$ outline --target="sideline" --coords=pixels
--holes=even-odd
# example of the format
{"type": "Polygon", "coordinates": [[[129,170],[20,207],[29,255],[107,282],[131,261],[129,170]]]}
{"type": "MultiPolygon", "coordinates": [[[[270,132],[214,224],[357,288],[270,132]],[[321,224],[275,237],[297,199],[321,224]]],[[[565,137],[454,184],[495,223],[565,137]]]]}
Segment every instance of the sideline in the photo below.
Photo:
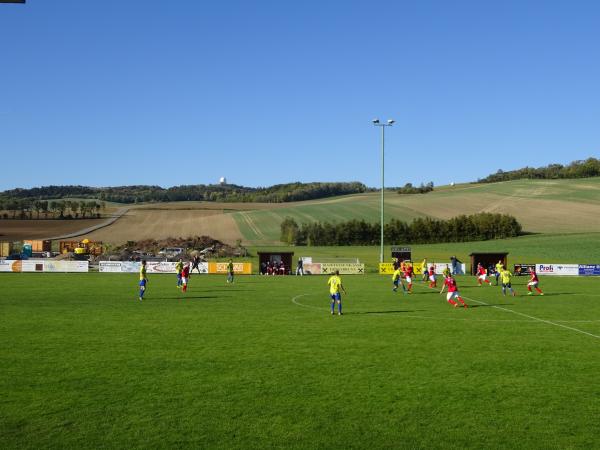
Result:
{"type": "MultiPolygon", "coordinates": [[[[461,295],[461,297],[467,300],[471,301],[494,308],[528,318],[532,320],[562,328],[577,332],[600,340],[600,336],[569,326],[533,316],[515,311],[510,309],[495,305],[492,305],[485,302],[461,295]]],[[[432,288],[416,285],[425,289],[434,291],[434,289],[432,288]]]]}

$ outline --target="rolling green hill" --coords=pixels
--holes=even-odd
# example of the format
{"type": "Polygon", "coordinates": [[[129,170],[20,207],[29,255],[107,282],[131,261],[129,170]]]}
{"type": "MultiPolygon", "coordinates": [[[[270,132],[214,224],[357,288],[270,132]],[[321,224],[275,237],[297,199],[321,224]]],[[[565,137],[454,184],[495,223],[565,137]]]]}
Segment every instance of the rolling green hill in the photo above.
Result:
{"type": "MultiPolygon", "coordinates": [[[[231,243],[241,240],[246,245],[280,245],[280,223],[287,216],[294,218],[298,224],[316,221],[341,222],[353,219],[363,219],[370,222],[378,222],[380,215],[380,193],[372,192],[309,201],[282,203],[231,203],[197,202],[144,203],[127,206],[128,211],[111,225],[94,232],[80,235],[93,239],[122,244],[128,240],[206,235],[231,243]]],[[[400,195],[391,191],[385,195],[385,221],[395,218],[406,221],[425,216],[446,219],[462,214],[472,214],[480,212],[507,213],[517,218],[527,233],[589,233],[600,232],[600,177],[583,179],[537,180],[522,180],[485,184],[467,184],[439,187],[427,194],[400,195]]],[[[28,221],[28,229],[37,227],[35,237],[56,236],[56,232],[43,234],[47,224],[28,221]]],[[[9,225],[7,221],[0,221],[0,232],[9,225]]],[[[115,209],[125,205],[111,204],[110,208],[115,209]]]]}
{"type": "MultiPolygon", "coordinates": [[[[449,218],[461,214],[471,214],[484,211],[506,213],[513,215],[522,223],[526,231],[540,233],[591,232],[600,230],[600,178],[571,180],[521,180],[490,184],[468,184],[442,187],[428,194],[400,195],[390,192],[385,195],[385,220],[396,218],[406,221],[419,217],[449,218]]],[[[275,242],[279,239],[279,224],[287,216],[294,218],[298,223],[316,221],[333,221],[340,222],[352,219],[364,219],[371,222],[380,221],[380,193],[366,193],[316,201],[292,203],[276,209],[236,212],[232,214],[244,239],[250,243],[275,242]]]]}

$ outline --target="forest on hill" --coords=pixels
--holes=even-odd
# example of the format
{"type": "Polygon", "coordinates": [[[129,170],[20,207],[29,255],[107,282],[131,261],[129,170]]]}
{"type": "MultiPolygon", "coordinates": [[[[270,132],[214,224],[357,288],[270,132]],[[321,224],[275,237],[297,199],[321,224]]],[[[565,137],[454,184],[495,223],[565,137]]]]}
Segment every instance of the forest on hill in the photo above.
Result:
{"type": "Polygon", "coordinates": [[[588,158],[587,160],[575,161],[565,166],[558,164],[551,164],[547,166],[536,168],[527,167],[515,170],[509,171],[498,170],[497,172],[477,181],[477,183],[490,183],[522,179],[569,179],[595,177],[600,176],[600,160],[593,158],[588,158]]]}
{"type": "Polygon", "coordinates": [[[230,184],[216,185],[183,185],[166,188],[155,186],[142,185],[110,187],[66,186],[46,186],[27,189],[19,188],[5,191],[0,193],[0,199],[33,199],[42,200],[72,198],[81,198],[123,203],[191,201],[238,202],[253,202],[278,203],[317,199],[350,194],[366,192],[368,187],[359,182],[319,182],[305,183],[296,182],[266,187],[253,188],[230,184]]]}

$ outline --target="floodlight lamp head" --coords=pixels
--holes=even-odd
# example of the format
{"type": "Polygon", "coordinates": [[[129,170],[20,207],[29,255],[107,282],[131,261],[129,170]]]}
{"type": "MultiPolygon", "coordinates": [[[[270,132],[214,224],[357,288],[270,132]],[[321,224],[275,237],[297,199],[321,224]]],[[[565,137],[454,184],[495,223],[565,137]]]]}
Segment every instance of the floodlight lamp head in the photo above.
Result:
{"type": "Polygon", "coordinates": [[[376,118],[372,120],[373,124],[379,124],[379,122],[380,122],[378,118],[376,118]]]}
{"type": "Polygon", "coordinates": [[[395,123],[395,120],[391,119],[390,119],[386,122],[390,125],[391,125],[395,123]]]}

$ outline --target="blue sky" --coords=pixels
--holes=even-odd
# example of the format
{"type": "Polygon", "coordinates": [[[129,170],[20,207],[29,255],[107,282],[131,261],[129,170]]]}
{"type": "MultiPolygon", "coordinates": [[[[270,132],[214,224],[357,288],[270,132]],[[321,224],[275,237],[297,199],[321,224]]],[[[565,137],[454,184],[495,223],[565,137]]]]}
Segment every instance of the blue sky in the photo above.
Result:
{"type": "Polygon", "coordinates": [[[386,184],[468,182],[500,169],[561,163],[600,155],[600,1],[461,1],[401,1],[376,3],[364,1],[140,1],[28,0],[27,5],[0,5],[0,189],[56,184],[112,185],[155,184],[165,186],[216,182],[221,175],[237,185],[262,186],[293,181],[361,181],[372,187],[380,184],[380,133],[369,120],[395,118],[396,124],[386,131],[386,184]]]}

